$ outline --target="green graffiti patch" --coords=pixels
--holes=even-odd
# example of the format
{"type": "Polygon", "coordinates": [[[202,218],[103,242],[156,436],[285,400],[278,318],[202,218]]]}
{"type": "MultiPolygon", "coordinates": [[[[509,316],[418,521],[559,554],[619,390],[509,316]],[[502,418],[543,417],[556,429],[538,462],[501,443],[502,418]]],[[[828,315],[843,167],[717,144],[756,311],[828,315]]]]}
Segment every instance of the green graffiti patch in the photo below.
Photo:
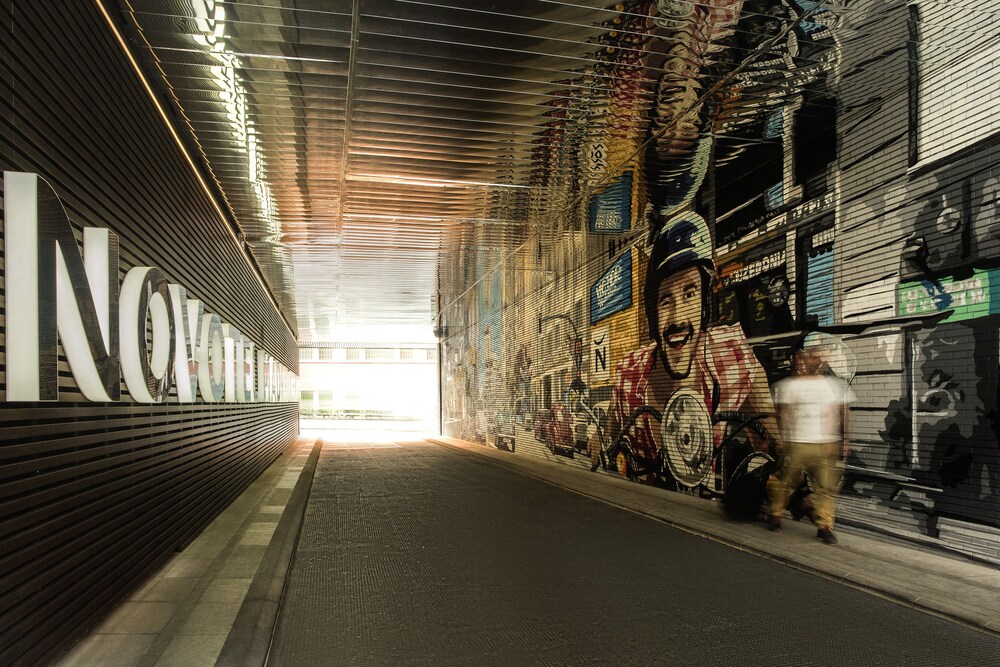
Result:
{"type": "Polygon", "coordinates": [[[902,316],[926,314],[952,309],[954,313],[943,321],[947,322],[971,319],[1000,312],[1000,269],[992,270],[975,270],[971,276],[964,278],[943,278],[936,282],[931,280],[904,282],[899,285],[897,291],[897,300],[898,314],[902,316]]]}

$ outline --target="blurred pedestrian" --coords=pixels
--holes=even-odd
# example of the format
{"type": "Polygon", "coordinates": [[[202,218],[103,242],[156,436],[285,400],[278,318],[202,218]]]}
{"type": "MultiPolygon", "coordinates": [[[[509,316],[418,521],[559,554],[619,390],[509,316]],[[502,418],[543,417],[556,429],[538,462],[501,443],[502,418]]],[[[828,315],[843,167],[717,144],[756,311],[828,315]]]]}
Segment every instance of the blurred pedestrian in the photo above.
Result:
{"type": "Polygon", "coordinates": [[[827,544],[837,544],[832,529],[834,524],[836,497],[843,476],[843,461],[848,453],[849,406],[855,398],[848,384],[828,372],[825,348],[807,346],[796,352],[793,375],[775,384],[773,391],[784,448],[778,484],[773,485],[769,523],[770,530],[780,530],[782,517],[791,492],[798,488],[804,473],[808,475],[813,486],[814,520],[817,526],[817,538],[827,544]]]}

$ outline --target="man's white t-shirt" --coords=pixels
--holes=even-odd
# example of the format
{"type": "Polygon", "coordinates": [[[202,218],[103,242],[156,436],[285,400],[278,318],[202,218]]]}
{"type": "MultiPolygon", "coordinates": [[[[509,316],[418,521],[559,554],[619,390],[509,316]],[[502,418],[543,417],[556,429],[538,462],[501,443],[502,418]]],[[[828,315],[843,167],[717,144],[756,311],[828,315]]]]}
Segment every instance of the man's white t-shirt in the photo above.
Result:
{"type": "Polygon", "coordinates": [[[773,389],[773,403],[781,406],[782,414],[781,430],[785,441],[809,443],[820,443],[839,442],[843,436],[841,429],[842,410],[844,406],[853,402],[855,398],[849,386],[837,378],[826,375],[792,376],[776,383],[773,389]]]}

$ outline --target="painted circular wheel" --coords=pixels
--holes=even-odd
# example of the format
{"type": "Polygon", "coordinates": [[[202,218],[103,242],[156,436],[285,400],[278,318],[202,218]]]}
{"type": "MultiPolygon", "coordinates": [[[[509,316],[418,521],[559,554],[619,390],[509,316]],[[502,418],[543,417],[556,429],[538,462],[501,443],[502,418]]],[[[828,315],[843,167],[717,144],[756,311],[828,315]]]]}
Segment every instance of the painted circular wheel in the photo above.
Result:
{"type": "Polygon", "coordinates": [[[713,449],[713,431],[711,417],[705,405],[704,398],[696,392],[689,389],[678,389],[670,396],[663,411],[661,425],[661,439],[664,456],[667,465],[677,482],[688,487],[694,487],[705,482],[711,473],[713,449]]]}

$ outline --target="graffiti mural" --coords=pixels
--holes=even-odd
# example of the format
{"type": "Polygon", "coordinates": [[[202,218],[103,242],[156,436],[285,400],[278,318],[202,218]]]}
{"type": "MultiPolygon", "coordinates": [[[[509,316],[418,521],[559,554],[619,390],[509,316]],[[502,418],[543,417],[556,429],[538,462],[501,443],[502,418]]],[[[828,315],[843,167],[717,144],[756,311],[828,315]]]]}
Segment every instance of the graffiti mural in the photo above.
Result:
{"type": "Polygon", "coordinates": [[[701,216],[691,212],[670,218],[657,231],[650,251],[643,294],[643,305],[651,343],[628,355],[616,371],[614,397],[610,412],[610,437],[619,440],[609,453],[613,461],[622,452],[627,475],[672,488],[692,488],[705,484],[712,472],[720,472],[715,453],[727,438],[728,422],[737,421],[742,428],[754,422],[758,429],[746,431],[757,451],[773,447],[766,435],[777,433],[767,379],[739,324],[710,324],[711,286],[716,274],[707,224],[701,216]]]}
{"type": "Polygon", "coordinates": [[[949,323],[911,334],[912,364],[908,369],[908,381],[914,392],[910,401],[896,400],[891,402],[882,435],[889,446],[881,469],[899,477],[886,477],[878,486],[885,502],[901,507],[911,504],[923,511],[927,532],[935,531],[934,521],[941,516],[964,518],[987,516],[997,508],[997,474],[1000,470],[1000,452],[997,447],[996,376],[963,361],[971,348],[979,359],[996,359],[999,338],[998,318],[982,318],[972,323],[949,323]]]}
{"type": "Polygon", "coordinates": [[[442,340],[445,393],[446,431],[497,448],[669,489],[719,499],[739,467],[775,461],[781,447],[770,389],[791,372],[792,351],[808,337],[822,337],[831,350],[827,370],[849,383],[857,399],[851,409],[851,443],[837,520],[903,536],[935,539],[948,548],[1000,562],[1000,427],[997,422],[1000,375],[1000,166],[1000,139],[985,140],[913,169],[913,96],[905,53],[915,28],[906,3],[862,3],[852,12],[801,0],[716,0],[706,3],[651,1],[618,3],[595,25],[593,61],[578,74],[554,80],[532,150],[523,209],[524,232],[499,259],[472,263],[442,319],[458,323],[442,340]],[[472,283],[476,297],[457,298],[472,283]]]}
{"type": "Polygon", "coordinates": [[[928,323],[901,328],[893,348],[901,352],[898,377],[891,392],[880,391],[888,410],[871,412],[877,419],[861,437],[871,440],[870,455],[858,457],[846,488],[848,501],[867,521],[893,531],[908,530],[936,538],[967,553],[992,559],[998,554],[993,540],[1000,520],[1000,490],[996,489],[1000,462],[997,383],[1000,364],[1000,308],[995,233],[997,210],[990,155],[997,155],[997,148],[986,145],[979,152],[946,163],[909,184],[912,192],[903,210],[895,310],[903,318],[928,318],[928,323]]]}

